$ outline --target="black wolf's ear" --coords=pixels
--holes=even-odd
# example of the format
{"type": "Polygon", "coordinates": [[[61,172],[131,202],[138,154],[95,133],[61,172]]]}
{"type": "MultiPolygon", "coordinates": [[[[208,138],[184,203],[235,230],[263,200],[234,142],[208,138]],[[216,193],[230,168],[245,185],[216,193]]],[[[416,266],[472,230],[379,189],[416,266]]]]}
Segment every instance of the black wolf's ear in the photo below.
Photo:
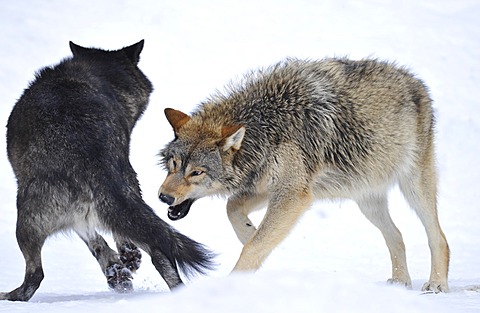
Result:
{"type": "Polygon", "coordinates": [[[122,50],[126,55],[132,62],[134,64],[138,64],[138,63],[140,59],[140,54],[143,49],[144,44],[144,40],[143,39],[137,43],[127,47],[123,48],[122,50]]]}
{"type": "Polygon", "coordinates": [[[77,56],[82,54],[89,50],[90,49],[82,47],[78,45],[77,45],[71,41],[70,40],[69,44],[71,51],[74,56],[77,56]]]}
{"type": "Polygon", "coordinates": [[[226,151],[230,149],[239,150],[244,137],[245,131],[245,127],[240,125],[236,125],[232,126],[224,126],[222,129],[222,138],[223,138],[221,142],[223,151],[226,151]]]}
{"type": "Polygon", "coordinates": [[[190,120],[190,117],[186,114],[180,111],[169,108],[166,108],[164,111],[166,117],[169,122],[173,128],[174,132],[177,133],[180,128],[186,123],[190,120]]]}

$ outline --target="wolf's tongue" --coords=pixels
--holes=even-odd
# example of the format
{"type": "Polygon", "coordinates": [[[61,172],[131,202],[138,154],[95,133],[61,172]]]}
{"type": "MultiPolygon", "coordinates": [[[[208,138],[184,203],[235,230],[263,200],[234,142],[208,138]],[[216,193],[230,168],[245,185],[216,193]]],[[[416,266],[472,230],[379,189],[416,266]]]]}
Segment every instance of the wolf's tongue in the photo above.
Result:
{"type": "Polygon", "coordinates": [[[177,220],[181,219],[187,215],[189,211],[191,206],[195,200],[193,199],[188,199],[183,202],[175,206],[173,206],[169,207],[168,215],[169,219],[174,221],[177,220]]]}

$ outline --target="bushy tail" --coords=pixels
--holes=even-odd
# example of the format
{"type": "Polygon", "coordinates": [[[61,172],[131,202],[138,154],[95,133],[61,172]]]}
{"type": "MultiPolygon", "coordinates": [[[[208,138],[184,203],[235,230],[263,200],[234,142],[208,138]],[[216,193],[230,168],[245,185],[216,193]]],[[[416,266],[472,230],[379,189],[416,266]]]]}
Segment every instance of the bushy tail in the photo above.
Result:
{"type": "Polygon", "coordinates": [[[201,244],[184,235],[172,228],[171,229],[171,252],[173,257],[181,271],[188,278],[193,276],[198,273],[201,274],[206,274],[207,271],[212,270],[217,266],[213,260],[217,255],[201,244]]]}
{"type": "MultiPolygon", "coordinates": [[[[215,264],[213,260],[216,255],[207,249],[206,247],[182,234],[155,214],[153,210],[139,197],[131,197],[118,202],[110,207],[104,207],[104,209],[99,211],[103,221],[112,231],[122,238],[130,240],[136,245],[152,255],[158,251],[162,254],[157,258],[166,257],[173,267],[178,268],[184,273],[186,277],[190,277],[197,273],[204,274],[209,270],[213,269],[215,264]]],[[[157,268],[161,267],[162,260],[152,260],[157,268]]]]}

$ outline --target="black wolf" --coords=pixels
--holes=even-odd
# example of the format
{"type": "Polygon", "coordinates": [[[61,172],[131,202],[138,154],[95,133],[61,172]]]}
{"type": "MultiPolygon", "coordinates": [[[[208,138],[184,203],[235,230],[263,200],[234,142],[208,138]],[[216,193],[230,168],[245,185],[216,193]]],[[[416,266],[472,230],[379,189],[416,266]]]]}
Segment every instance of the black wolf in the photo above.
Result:
{"type": "Polygon", "coordinates": [[[131,132],[136,122],[144,111],[153,88],[151,83],[137,66],[144,41],[135,44],[116,51],[108,51],[91,48],[84,48],[70,42],[73,57],[64,60],[55,66],[41,69],[14,107],[7,124],[7,145],[8,157],[16,176],[18,185],[17,204],[18,213],[16,234],[19,246],[25,258],[26,270],[23,284],[12,292],[0,293],[0,299],[28,301],[33,295],[44,277],[41,260],[41,249],[47,237],[58,232],[73,230],[84,240],[99,263],[111,287],[118,291],[132,290],[131,273],[139,267],[141,256],[138,247],[150,254],[154,265],[170,288],[182,284],[177,265],[186,273],[203,272],[211,267],[211,254],[200,244],[181,234],[158,217],[142,199],[136,174],[129,161],[129,145],[131,132]],[[120,254],[114,252],[96,230],[112,232],[120,254]]]}

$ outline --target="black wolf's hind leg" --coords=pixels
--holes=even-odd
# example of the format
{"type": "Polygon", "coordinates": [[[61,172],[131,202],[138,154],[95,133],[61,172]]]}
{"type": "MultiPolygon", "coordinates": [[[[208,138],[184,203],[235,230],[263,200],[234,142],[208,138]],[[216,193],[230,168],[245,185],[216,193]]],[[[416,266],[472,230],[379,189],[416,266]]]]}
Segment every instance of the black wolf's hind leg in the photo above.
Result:
{"type": "Polygon", "coordinates": [[[102,236],[96,233],[93,237],[86,237],[79,234],[79,236],[83,239],[98,262],[107,280],[107,282],[110,288],[117,292],[129,292],[133,290],[133,285],[131,281],[132,277],[131,271],[124,265],[116,251],[112,250],[102,236]]]}
{"type": "Polygon", "coordinates": [[[139,268],[141,264],[141,260],[142,256],[140,249],[136,245],[129,241],[121,238],[115,238],[115,240],[119,254],[120,259],[126,268],[128,268],[134,274],[139,268]]]}
{"type": "Polygon", "coordinates": [[[152,263],[165,281],[170,289],[183,285],[183,283],[180,277],[176,264],[172,263],[160,250],[156,250],[151,252],[152,263]]]}
{"type": "Polygon", "coordinates": [[[26,267],[24,280],[21,286],[10,292],[6,293],[0,293],[0,300],[23,301],[28,301],[34,294],[39,287],[44,277],[41,259],[41,250],[47,236],[38,232],[35,232],[36,227],[32,227],[29,223],[22,221],[17,223],[17,229],[16,233],[19,246],[24,256],[26,264],[26,267]]]}

